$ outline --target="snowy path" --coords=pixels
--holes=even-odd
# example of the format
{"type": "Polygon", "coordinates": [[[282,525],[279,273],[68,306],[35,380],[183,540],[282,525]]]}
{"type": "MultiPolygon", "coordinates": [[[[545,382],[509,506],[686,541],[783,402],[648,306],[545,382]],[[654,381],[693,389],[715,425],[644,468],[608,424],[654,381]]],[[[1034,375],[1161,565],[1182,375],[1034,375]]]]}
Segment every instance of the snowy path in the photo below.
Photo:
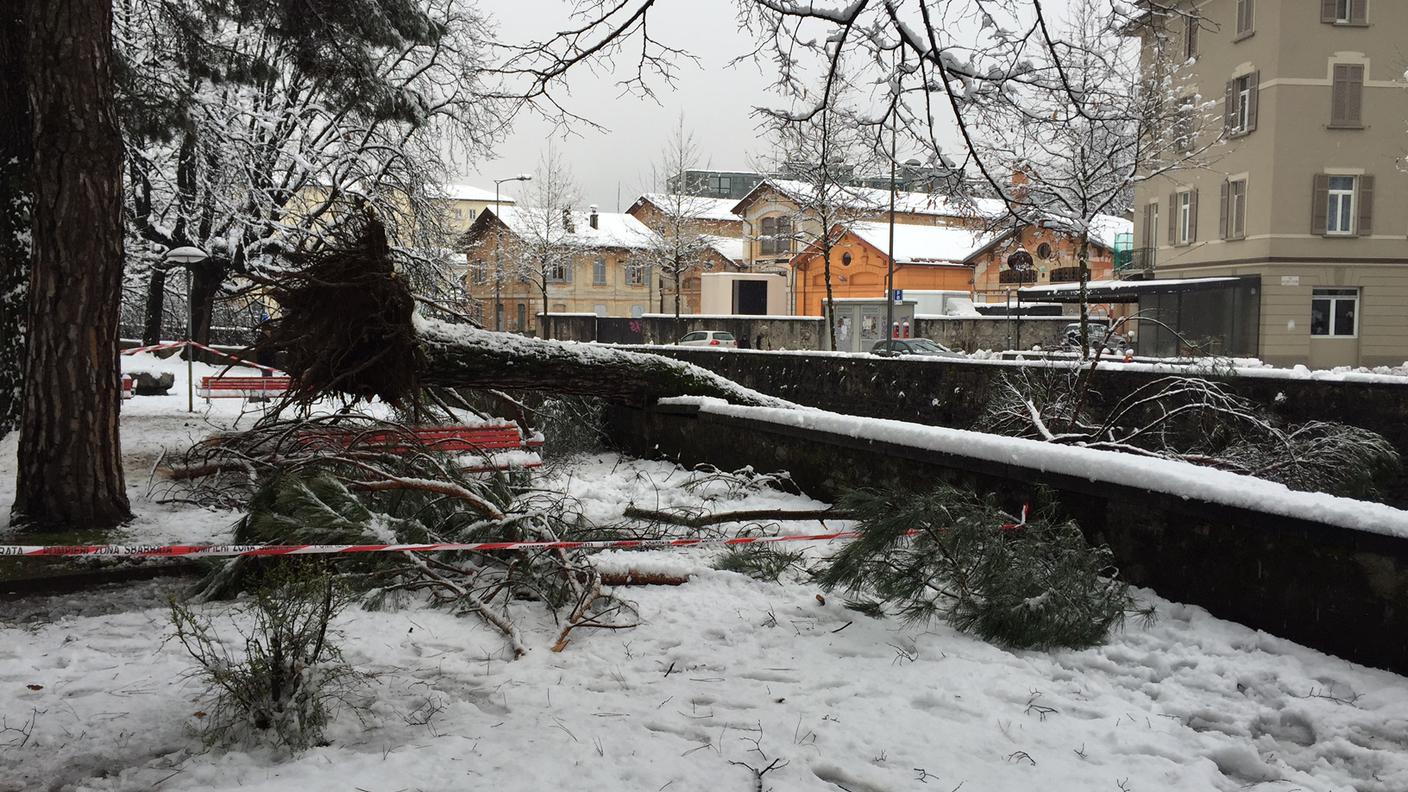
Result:
{"type": "MultiPolygon", "coordinates": [[[[765,583],[709,569],[710,551],[617,554],[648,567],[691,570],[686,586],[625,589],[640,608],[641,626],[617,632],[579,632],[560,655],[548,651],[557,629],[527,605],[518,614],[531,654],[507,663],[500,636],[477,621],[419,607],[387,612],[348,611],[339,623],[348,660],[377,676],[361,718],[345,710],[329,732],[331,744],[291,759],[266,749],[205,749],[197,731],[210,698],[187,676],[191,663],[167,636],[165,601],[175,582],[155,582],[75,596],[0,602],[0,790],[419,790],[753,790],[752,771],[777,761],[762,786],[780,792],[962,789],[966,792],[1217,790],[1401,792],[1408,789],[1408,679],[1351,664],[1154,597],[1160,619],[1153,625],[1131,624],[1106,646],[1084,651],[1008,652],[936,624],[923,629],[853,613],[805,582],[765,583]]],[[[549,484],[573,495],[586,518],[609,523],[630,504],[648,508],[815,508],[811,499],[768,491],[739,495],[722,486],[685,488],[692,475],[665,464],[603,456],[552,472],[549,484]]],[[[184,396],[136,399],[124,406],[124,446],[139,519],[126,531],[140,541],[226,539],[235,515],[153,503],[144,495],[146,473],[162,447],[179,446],[235,419],[239,406],[220,402],[208,419],[184,415],[184,396]]],[[[8,501],[14,484],[12,437],[0,449],[0,500],[8,501]]]]}
{"type": "Polygon", "coordinates": [[[704,572],[684,587],[632,589],[645,621],[637,630],[580,636],[561,655],[549,652],[550,625],[529,630],[533,651],[523,660],[505,663],[499,638],[472,621],[421,609],[384,613],[353,611],[341,623],[350,660],[379,675],[365,725],[346,712],[330,735],[334,744],[289,760],[266,751],[201,751],[194,729],[205,698],[182,674],[189,666],[177,647],[161,643],[166,627],[158,583],[76,605],[112,613],[62,613],[79,601],[71,599],[6,608],[6,618],[21,620],[0,630],[0,689],[6,690],[5,724],[14,727],[36,713],[33,733],[22,747],[13,731],[0,737],[0,790],[70,784],[79,789],[174,789],[319,790],[586,789],[750,790],[750,772],[732,761],[763,767],[776,758],[788,763],[765,777],[769,789],[870,791],[929,788],[986,790],[1236,790],[1261,781],[1268,790],[1400,790],[1408,788],[1408,689],[1403,678],[1358,667],[1210,617],[1199,609],[1160,602],[1161,620],[1151,628],[1132,625],[1109,646],[1081,652],[1009,653],[939,626],[920,631],[819,603],[810,586],[762,584],[732,573],[704,572]]]}

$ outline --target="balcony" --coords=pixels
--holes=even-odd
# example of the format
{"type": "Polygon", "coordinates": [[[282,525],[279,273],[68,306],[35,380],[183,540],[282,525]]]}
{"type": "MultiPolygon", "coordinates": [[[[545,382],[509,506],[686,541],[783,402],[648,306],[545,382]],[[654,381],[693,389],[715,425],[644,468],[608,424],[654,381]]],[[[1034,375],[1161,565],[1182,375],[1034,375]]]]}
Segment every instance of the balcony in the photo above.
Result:
{"type": "Polygon", "coordinates": [[[1156,262],[1157,247],[1144,247],[1120,251],[1116,252],[1114,263],[1116,277],[1121,278],[1141,277],[1153,273],[1156,262]]]}

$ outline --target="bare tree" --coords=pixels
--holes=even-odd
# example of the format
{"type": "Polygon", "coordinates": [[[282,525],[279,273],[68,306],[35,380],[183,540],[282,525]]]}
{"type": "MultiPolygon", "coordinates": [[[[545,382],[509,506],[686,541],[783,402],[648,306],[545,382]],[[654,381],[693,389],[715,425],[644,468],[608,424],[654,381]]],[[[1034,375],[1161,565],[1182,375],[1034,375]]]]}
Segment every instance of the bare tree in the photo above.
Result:
{"type": "MultiPolygon", "coordinates": [[[[580,200],[580,192],[570,169],[556,148],[550,144],[540,159],[523,206],[506,207],[502,210],[515,237],[505,241],[503,250],[505,266],[496,276],[508,280],[518,279],[534,285],[541,298],[544,317],[549,312],[549,290],[557,283],[569,283],[573,277],[575,261],[584,248],[577,224],[587,222],[587,218],[579,216],[576,207],[580,200]]],[[[538,329],[546,338],[547,326],[543,323],[538,329]]]]}
{"type": "Polygon", "coordinates": [[[450,278],[437,252],[447,248],[443,195],[444,151],[483,153],[497,125],[499,105],[486,97],[482,79],[488,33],[484,16],[455,0],[419,0],[411,12],[425,21],[425,28],[372,43],[352,37],[341,43],[366,70],[354,77],[352,62],[329,75],[312,72],[274,24],[206,11],[192,0],[137,0],[120,5],[117,23],[123,61],[124,120],[127,151],[125,209],[135,246],[127,278],[133,302],[145,304],[144,340],[154,342],[160,333],[168,271],[160,255],[172,247],[192,245],[208,251],[210,258],[192,266],[192,304],[197,340],[207,340],[215,300],[255,281],[278,277],[284,255],[320,248],[357,209],[369,208],[383,220],[396,243],[410,252],[408,274],[441,291],[450,278]],[[256,78],[227,80],[211,63],[259,63],[256,78]],[[348,93],[346,86],[359,78],[368,82],[368,91],[348,93]],[[181,119],[173,135],[170,117],[181,119]]]}
{"type": "Polygon", "coordinates": [[[801,188],[788,191],[798,207],[790,225],[794,236],[813,223],[819,230],[814,240],[803,236],[797,241],[815,246],[822,262],[830,348],[837,349],[832,271],[834,249],[839,240],[838,227],[873,214],[880,209],[877,191],[855,187],[856,175],[880,164],[853,112],[845,106],[839,86],[832,86],[833,93],[821,108],[806,114],[771,113],[780,151],[779,169],[801,188]]]}
{"type": "Polygon", "coordinates": [[[24,347],[30,265],[29,216],[33,195],[30,111],[25,83],[25,54],[26,32],[22,19],[22,4],[8,4],[0,14],[0,117],[7,120],[0,130],[0,195],[6,199],[0,202],[0,438],[19,424],[23,386],[24,347]]]}
{"type": "MultiPolygon", "coordinates": [[[[652,227],[655,233],[641,258],[660,274],[662,282],[668,278],[673,287],[674,334],[677,338],[682,331],[680,323],[682,281],[685,275],[706,268],[712,246],[712,237],[700,219],[710,205],[709,199],[674,191],[666,191],[655,194],[653,202],[660,212],[652,227]]],[[[693,133],[687,130],[681,115],[674,133],[665,146],[654,169],[654,181],[657,187],[666,185],[671,178],[700,167],[700,154],[693,133]]]]}
{"type": "Polygon", "coordinates": [[[1016,84],[976,111],[975,127],[981,130],[973,149],[984,161],[1025,177],[1002,192],[1009,209],[1009,223],[1045,226],[1074,236],[1078,247],[1081,352],[1089,356],[1089,305],[1087,294],[1091,237],[1101,238],[1101,223],[1130,209],[1135,184],[1176,170],[1200,166],[1217,135],[1201,134],[1209,123],[1208,105],[1193,97],[1183,99],[1161,37],[1149,35],[1145,45],[1156,69],[1141,75],[1139,48],[1111,26],[1121,21],[1108,0],[1080,0],[1071,7],[1069,22],[1035,65],[1042,72],[1058,75],[1057,84],[1016,84]]]}

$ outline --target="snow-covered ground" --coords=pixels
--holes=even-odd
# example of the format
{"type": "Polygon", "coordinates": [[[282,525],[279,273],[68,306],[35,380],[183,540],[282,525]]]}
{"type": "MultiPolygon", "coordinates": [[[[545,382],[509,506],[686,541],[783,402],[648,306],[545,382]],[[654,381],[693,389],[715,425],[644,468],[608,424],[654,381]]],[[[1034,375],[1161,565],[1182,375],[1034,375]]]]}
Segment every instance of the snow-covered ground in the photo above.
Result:
{"type": "MultiPolygon", "coordinates": [[[[778,585],[710,569],[713,549],[613,554],[607,564],[691,572],[685,586],[623,588],[640,612],[640,626],[622,631],[578,631],[563,653],[549,651],[558,629],[527,603],[515,613],[531,652],[508,662],[501,636],[476,620],[416,606],[390,611],[348,610],[337,624],[347,660],[376,677],[364,693],[365,712],[343,711],[329,731],[330,744],[293,757],[268,748],[205,748],[198,731],[211,699],[189,675],[192,663],[168,636],[165,599],[179,584],[168,581],[0,603],[0,790],[525,790],[753,790],[752,768],[768,768],[761,788],[779,790],[940,790],[1082,792],[1093,790],[1234,790],[1400,792],[1408,788],[1408,679],[1349,663],[1141,592],[1160,612],[1153,625],[1131,623],[1105,646],[1081,651],[1009,652],[936,624],[918,627],[857,614],[799,577],[778,585]]],[[[775,491],[738,492],[667,464],[602,455],[552,467],[542,483],[572,495],[588,520],[612,522],[627,508],[817,508],[814,500],[775,491]]],[[[182,395],[136,398],[124,405],[124,445],[138,518],[126,534],[140,541],[226,539],[235,515],[154,504],[144,496],[147,473],[163,446],[185,443],[238,418],[237,399],[190,419],[182,395]]],[[[0,449],[0,499],[13,491],[13,440],[0,449]]],[[[813,561],[829,548],[809,546],[813,561]]]]}

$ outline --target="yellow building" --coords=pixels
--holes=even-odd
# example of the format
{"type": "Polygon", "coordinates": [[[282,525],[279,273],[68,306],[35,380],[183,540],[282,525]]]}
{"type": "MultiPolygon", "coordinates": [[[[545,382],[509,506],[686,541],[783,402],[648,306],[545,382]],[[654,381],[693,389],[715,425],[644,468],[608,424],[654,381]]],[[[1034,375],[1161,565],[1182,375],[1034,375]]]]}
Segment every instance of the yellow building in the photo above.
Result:
{"type": "MultiPolygon", "coordinates": [[[[652,298],[660,292],[659,276],[645,262],[645,252],[653,245],[654,233],[630,214],[598,212],[594,206],[589,211],[572,211],[553,218],[551,244],[563,262],[547,274],[547,311],[553,313],[592,313],[600,316],[639,317],[652,310],[652,298]]],[[[465,253],[468,270],[466,286],[471,302],[471,311],[487,327],[516,332],[537,332],[537,314],[543,312],[542,273],[532,259],[534,246],[542,246],[547,218],[530,207],[503,206],[497,213],[491,208],[482,211],[461,239],[460,249],[465,253]],[[495,322],[495,304],[500,305],[501,319],[495,322]]]]}
{"type": "MultiPolygon", "coordinates": [[[[449,183],[444,186],[444,192],[448,205],[448,227],[452,234],[462,234],[468,230],[481,213],[495,206],[495,191],[461,183],[449,183]]],[[[516,200],[500,193],[498,200],[500,206],[513,206],[516,200]]]]}

